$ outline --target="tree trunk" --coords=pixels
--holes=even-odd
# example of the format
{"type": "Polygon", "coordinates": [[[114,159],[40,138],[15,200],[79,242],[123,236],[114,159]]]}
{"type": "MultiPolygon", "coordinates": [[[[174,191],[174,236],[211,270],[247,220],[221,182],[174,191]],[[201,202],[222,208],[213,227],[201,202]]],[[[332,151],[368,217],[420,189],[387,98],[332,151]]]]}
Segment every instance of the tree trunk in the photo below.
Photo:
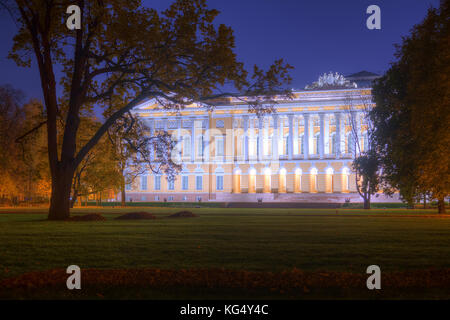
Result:
{"type": "Polygon", "coordinates": [[[370,209],[371,207],[370,198],[366,197],[365,199],[364,197],[364,209],[370,209]]]}
{"type": "Polygon", "coordinates": [[[48,220],[64,220],[70,218],[70,198],[72,183],[73,175],[74,171],[70,168],[65,168],[61,166],[54,176],[52,178],[52,191],[49,211],[48,220]]]}
{"type": "Polygon", "coordinates": [[[124,208],[126,206],[126,202],[125,200],[126,194],[125,189],[126,188],[122,187],[121,192],[121,204],[124,208]]]}
{"type": "Polygon", "coordinates": [[[426,198],[426,193],[424,196],[424,209],[426,209],[426,201],[427,203],[426,198]]]}
{"type": "Polygon", "coordinates": [[[445,214],[446,212],[445,204],[445,200],[444,198],[440,198],[439,200],[438,198],[438,213],[441,214],[445,214]]]}

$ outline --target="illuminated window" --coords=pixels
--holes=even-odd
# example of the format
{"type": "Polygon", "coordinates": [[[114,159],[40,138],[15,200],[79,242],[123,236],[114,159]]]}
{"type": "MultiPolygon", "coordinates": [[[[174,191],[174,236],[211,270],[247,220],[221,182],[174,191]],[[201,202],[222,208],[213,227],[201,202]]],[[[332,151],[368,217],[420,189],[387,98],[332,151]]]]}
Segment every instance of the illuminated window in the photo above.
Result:
{"type": "Polygon", "coordinates": [[[334,154],[336,151],[336,134],[334,133],[332,133],[331,138],[331,152],[329,153],[334,154]]]}
{"type": "Polygon", "coordinates": [[[223,156],[224,154],[224,137],[222,136],[216,136],[216,140],[215,138],[216,144],[216,156],[223,156]]]}
{"type": "Polygon", "coordinates": [[[315,154],[319,154],[320,152],[320,133],[319,133],[315,135],[314,140],[314,146],[315,154]]]}
{"type": "Polygon", "coordinates": [[[202,157],[204,152],[204,138],[203,136],[199,136],[197,139],[197,155],[200,157],[202,157]]]}
{"type": "Polygon", "coordinates": [[[174,190],[174,180],[168,180],[168,190],[174,190]]]}
{"type": "Polygon", "coordinates": [[[347,140],[346,138],[347,142],[346,144],[347,150],[346,148],[346,153],[353,153],[354,149],[354,143],[353,138],[351,133],[350,131],[347,135],[347,140]]]}
{"type": "Polygon", "coordinates": [[[223,176],[216,176],[216,189],[219,190],[223,190],[223,176]]]}
{"type": "Polygon", "coordinates": [[[154,189],[157,190],[161,190],[161,176],[154,176],[154,189]]]}
{"type": "Polygon", "coordinates": [[[190,156],[191,152],[191,140],[190,136],[184,136],[183,139],[183,155],[186,156],[190,156]]]}
{"type": "Polygon", "coordinates": [[[147,176],[141,176],[141,190],[147,190],[147,176]]]}
{"type": "Polygon", "coordinates": [[[302,133],[299,137],[298,142],[299,140],[300,148],[300,152],[298,153],[303,154],[304,154],[304,136],[302,133]]]}
{"type": "Polygon", "coordinates": [[[196,176],[196,190],[201,190],[203,189],[202,180],[203,182],[202,177],[203,176],[196,176]]]}
{"type": "Polygon", "coordinates": [[[182,176],[182,190],[188,190],[189,177],[186,175],[187,176],[182,176]]]}

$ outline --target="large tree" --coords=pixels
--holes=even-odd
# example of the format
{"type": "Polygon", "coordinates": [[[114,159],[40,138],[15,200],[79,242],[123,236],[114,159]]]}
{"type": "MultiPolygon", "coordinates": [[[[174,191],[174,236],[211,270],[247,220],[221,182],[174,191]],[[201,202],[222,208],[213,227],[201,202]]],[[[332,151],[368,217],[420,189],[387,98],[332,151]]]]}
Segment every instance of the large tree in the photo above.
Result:
{"type": "MultiPolygon", "coordinates": [[[[202,104],[207,108],[214,107],[215,98],[242,95],[252,96],[250,110],[259,113],[269,111],[275,95],[290,97],[292,93],[285,87],[291,80],[287,70],[291,67],[278,60],[265,72],[255,66],[251,77],[235,56],[233,30],[225,25],[215,25],[214,20],[219,11],[207,8],[204,0],[178,0],[162,13],[143,7],[139,0],[84,1],[16,0],[10,9],[20,28],[14,39],[14,46],[10,55],[19,65],[29,66],[33,55],[38,65],[46,112],[49,162],[52,180],[52,193],[48,219],[65,219],[69,217],[70,196],[72,181],[76,168],[114,122],[126,114],[134,107],[146,99],[156,99],[167,109],[178,110],[194,102],[202,104]],[[106,106],[108,99],[120,98],[123,103],[111,111],[109,116],[86,144],[77,151],[77,134],[83,110],[99,106],[106,106]],[[66,27],[67,7],[75,3],[81,10],[81,28],[71,31],[66,27]],[[63,120],[62,144],[59,150],[57,139],[58,135],[57,122],[60,116],[63,120]],[[221,92],[219,88],[230,84],[236,89],[232,92],[221,92]],[[58,95],[57,82],[62,83],[63,93],[58,95]],[[59,80],[57,71],[62,67],[63,75],[59,80]]],[[[2,0],[7,6],[10,2],[2,0]]]]}
{"type": "Polygon", "coordinates": [[[450,133],[449,129],[450,117],[449,109],[450,105],[450,1],[442,1],[440,9],[430,8],[424,21],[413,28],[410,35],[404,38],[402,44],[397,47],[396,60],[384,76],[377,81],[373,90],[373,95],[376,106],[370,113],[375,129],[374,137],[383,172],[383,179],[393,188],[399,190],[403,198],[410,203],[421,194],[430,193],[438,202],[439,213],[445,213],[445,198],[450,192],[450,133]]]}
{"type": "Polygon", "coordinates": [[[350,125],[352,146],[349,146],[354,159],[352,166],[355,173],[355,180],[356,190],[363,200],[364,204],[364,209],[371,209],[371,198],[379,189],[379,162],[378,157],[374,149],[373,140],[374,128],[369,116],[370,112],[373,107],[370,92],[368,91],[357,94],[351,94],[346,98],[345,111],[350,125]]]}

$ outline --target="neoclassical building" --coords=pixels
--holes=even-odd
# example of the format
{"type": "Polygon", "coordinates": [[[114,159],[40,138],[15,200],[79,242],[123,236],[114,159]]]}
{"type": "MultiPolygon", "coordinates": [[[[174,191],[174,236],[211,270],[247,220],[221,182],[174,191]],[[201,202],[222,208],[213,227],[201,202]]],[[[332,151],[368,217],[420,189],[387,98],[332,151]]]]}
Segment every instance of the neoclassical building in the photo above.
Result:
{"type": "Polygon", "coordinates": [[[371,90],[368,86],[375,74],[361,72],[346,79],[337,74],[325,74],[316,82],[302,90],[295,91],[293,100],[277,101],[276,112],[260,117],[248,112],[247,97],[232,98],[221,101],[214,110],[209,112],[194,103],[177,114],[161,108],[152,100],[145,102],[132,111],[144,120],[152,133],[156,130],[168,131],[178,143],[173,155],[176,162],[182,163],[182,170],[173,182],[167,180],[164,175],[150,173],[139,177],[132,185],[127,186],[127,200],[138,201],[258,201],[271,202],[282,201],[343,202],[348,198],[358,202],[359,196],[356,192],[355,177],[351,165],[356,153],[367,147],[367,122],[360,110],[371,106],[371,90]],[[351,121],[350,110],[354,112],[353,116],[356,121],[351,121]],[[357,134],[352,133],[352,125],[357,134]]]}

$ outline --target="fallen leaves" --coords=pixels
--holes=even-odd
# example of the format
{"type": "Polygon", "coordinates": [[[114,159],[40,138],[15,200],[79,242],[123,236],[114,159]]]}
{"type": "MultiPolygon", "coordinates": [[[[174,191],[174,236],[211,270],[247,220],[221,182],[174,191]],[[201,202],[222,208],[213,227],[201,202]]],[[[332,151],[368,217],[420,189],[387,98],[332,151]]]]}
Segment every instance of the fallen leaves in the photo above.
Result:
{"type": "MultiPolygon", "coordinates": [[[[115,269],[111,270],[89,269],[82,269],[82,282],[84,288],[91,286],[106,288],[115,286],[128,287],[140,287],[157,288],[180,287],[225,288],[259,289],[263,288],[282,293],[293,289],[305,292],[318,288],[365,288],[368,275],[364,273],[332,272],[311,272],[294,268],[294,269],[278,272],[214,269],[192,269],[172,270],[150,269],[115,269]]],[[[450,269],[432,270],[424,270],[393,272],[383,272],[382,277],[382,288],[450,288],[450,269]]],[[[0,280],[0,287],[9,289],[20,288],[49,288],[54,287],[65,288],[67,275],[64,269],[55,269],[51,270],[26,273],[17,277],[0,280]]]]}

